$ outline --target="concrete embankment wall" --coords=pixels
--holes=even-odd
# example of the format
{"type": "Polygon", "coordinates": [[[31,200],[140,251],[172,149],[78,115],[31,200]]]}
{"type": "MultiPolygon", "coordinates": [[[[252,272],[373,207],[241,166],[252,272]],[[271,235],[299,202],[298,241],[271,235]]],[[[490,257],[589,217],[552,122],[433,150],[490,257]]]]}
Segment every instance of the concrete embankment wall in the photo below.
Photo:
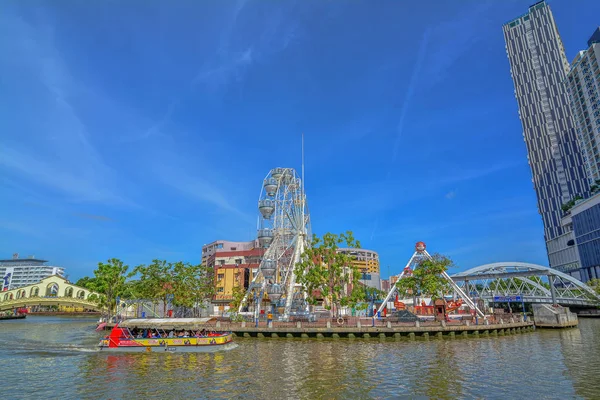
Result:
{"type": "Polygon", "coordinates": [[[474,337],[494,335],[504,335],[534,331],[533,321],[513,321],[491,324],[486,323],[479,325],[466,324],[456,325],[447,325],[442,323],[434,325],[422,326],[417,322],[412,326],[393,326],[390,322],[385,326],[362,326],[358,324],[354,326],[311,326],[307,324],[298,323],[294,326],[279,326],[275,324],[256,327],[251,323],[226,324],[218,323],[216,329],[231,330],[237,337],[280,338],[406,338],[410,339],[436,337],[474,337]]]}
{"type": "Polygon", "coordinates": [[[570,311],[568,307],[563,307],[558,305],[538,304],[533,305],[534,318],[536,327],[545,328],[561,328],[574,327],[578,325],[578,315],[570,311]]]}

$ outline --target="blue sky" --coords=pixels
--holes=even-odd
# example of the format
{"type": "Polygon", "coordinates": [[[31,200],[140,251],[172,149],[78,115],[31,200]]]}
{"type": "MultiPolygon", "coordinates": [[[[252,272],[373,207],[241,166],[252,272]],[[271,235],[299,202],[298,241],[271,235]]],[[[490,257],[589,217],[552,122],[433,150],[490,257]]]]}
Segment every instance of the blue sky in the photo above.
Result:
{"type": "MultiPolygon", "coordinates": [[[[149,1],[6,1],[0,7],[0,256],[33,254],[67,268],[72,280],[91,273],[98,262],[116,256],[132,266],[158,258],[199,262],[202,245],[217,239],[247,240],[255,235],[256,203],[267,170],[279,166],[300,168],[300,137],[305,133],[306,187],[314,233],[353,231],[364,247],[379,251],[383,275],[400,272],[418,240],[427,242],[429,250],[449,255],[463,269],[494,261],[528,261],[547,265],[544,243],[501,28],[503,23],[525,12],[533,0],[436,2],[372,1],[149,1]]],[[[600,2],[593,0],[550,1],[569,59],[581,49],[599,22],[600,2]]]]}

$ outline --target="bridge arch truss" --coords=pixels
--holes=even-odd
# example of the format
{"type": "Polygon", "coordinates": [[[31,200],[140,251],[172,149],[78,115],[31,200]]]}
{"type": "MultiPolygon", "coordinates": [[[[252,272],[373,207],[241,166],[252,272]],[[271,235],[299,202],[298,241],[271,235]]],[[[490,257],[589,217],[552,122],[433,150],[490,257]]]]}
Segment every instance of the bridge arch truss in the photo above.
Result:
{"type": "Polygon", "coordinates": [[[479,266],[451,276],[455,283],[473,298],[478,298],[491,301],[520,295],[525,303],[546,303],[559,304],[567,306],[594,306],[600,304],[600,296],[585,284],[571,276],[550,268],[535,264],[519,262],[499,262],[479,266]]]}

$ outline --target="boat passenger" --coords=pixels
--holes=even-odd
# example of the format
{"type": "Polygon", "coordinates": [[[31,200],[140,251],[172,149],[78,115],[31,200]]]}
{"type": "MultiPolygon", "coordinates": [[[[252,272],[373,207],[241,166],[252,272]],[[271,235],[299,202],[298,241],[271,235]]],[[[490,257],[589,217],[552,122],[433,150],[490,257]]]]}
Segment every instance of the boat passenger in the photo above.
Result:
{"type": "Polygon", "coordinates": [[[174,330],[171,330],[168,335],[169,338],[173,338],[174,334],[174,330]]]}

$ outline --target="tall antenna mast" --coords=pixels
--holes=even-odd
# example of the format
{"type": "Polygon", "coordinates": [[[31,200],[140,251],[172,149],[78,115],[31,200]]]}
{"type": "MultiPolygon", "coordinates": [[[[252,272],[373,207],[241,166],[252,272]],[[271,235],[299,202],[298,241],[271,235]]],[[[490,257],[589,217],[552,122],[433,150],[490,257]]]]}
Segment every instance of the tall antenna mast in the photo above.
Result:
{"type": "MultiPolygon", "coordinates": [[[[305,197],[304,186],[304,146],[304,135],[302,132],[302,147],[301,145],[302,151],[302,172],[301,170],[302,178],[302,193],[303,197],[305,197]]],[[[303,200],[304,202],[304,199],[303,200]]]]}

